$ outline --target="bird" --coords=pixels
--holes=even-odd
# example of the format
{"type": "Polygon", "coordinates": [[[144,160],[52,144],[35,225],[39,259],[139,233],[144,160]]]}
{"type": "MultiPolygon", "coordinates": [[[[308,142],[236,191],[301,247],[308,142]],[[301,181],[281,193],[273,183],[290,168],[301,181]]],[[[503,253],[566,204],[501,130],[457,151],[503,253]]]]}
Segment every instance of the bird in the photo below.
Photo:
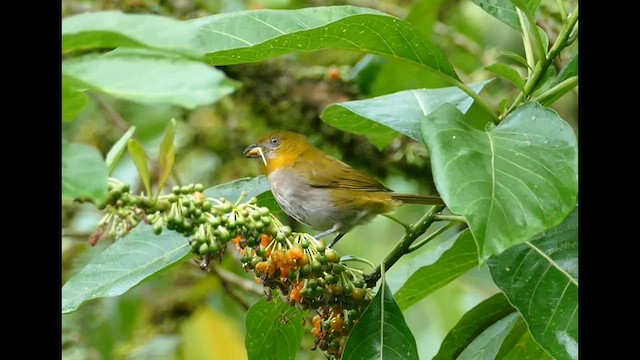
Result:
{"type": "Polygon", "coordinates": [[[444,204],[443,200],[438,196],[406,194],[394,192],[374,178],[323,152],[312,145],[304,135],[290,131],[273,131],[260,138],[256,143],[245,148],[243,152],[244,157],[262,160],[262,169],[267,178],[273,195],[284,212],[295,220],[322,232],[314,236],[316,240],[335,233],[338,233],[328,247],[333,247],[344,235],[356,226],[365,224],[378,215],[387,214],[403,204],[420,204],[431,205],[444,204]]]}

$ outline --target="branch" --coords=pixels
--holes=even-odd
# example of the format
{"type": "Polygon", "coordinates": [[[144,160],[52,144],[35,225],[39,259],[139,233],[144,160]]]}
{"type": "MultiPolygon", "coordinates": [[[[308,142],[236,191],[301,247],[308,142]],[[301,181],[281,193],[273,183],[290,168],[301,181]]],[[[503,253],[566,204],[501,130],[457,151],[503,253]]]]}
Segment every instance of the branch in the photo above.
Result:
{"type": "MultiPolygon", "coordinates": [[[[436,205],[431,208],[420,220],[410,227],[400,241],[383,261],[384,268],[388,271],[401,257],[409,252],[409,249],[413,242],[427,230],[432,223],[436,221],[436,217],[445,207],[445,205],[436,205]]],[[[381,266],[379,265],[372,273],[365,276],[365,282],[371,289],[381,277],[381,266]]],[[[422,242],[421,246],[425,244],[422,242]]]]}
{"type": "Polygon", "coordinates": [[[113,123],[117,127],[125,132],[129,129],[129,125],[127,123],[113,107],[100,96],[92,92],[88,92],[89,97],[92,99],[105,114],[107,119],[113,123]]]}

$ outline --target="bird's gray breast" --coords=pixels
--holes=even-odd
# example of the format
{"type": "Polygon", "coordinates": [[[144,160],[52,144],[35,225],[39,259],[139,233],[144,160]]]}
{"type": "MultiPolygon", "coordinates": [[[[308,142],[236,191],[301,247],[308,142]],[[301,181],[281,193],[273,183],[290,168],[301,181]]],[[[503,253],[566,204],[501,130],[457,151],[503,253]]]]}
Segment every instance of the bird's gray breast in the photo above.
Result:
{"type": "Polygon", "coordinates": [[[293,171],[286,169],[278,169],[270,174],[268,178],[272,192],[283,211],[296,220],[312,227],[318,230],[326,230],[332,227],[339,219],[336,215],[330,198],[329,189],[312,187],[300,176],[293,171]]]}

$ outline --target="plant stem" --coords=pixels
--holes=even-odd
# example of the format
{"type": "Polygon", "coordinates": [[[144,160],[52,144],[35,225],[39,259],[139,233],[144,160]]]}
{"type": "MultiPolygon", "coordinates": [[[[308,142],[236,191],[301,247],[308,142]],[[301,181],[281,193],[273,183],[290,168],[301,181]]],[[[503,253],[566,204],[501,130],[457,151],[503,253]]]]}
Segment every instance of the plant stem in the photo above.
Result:
{"type": "MultiPolygon", "coordinates": [[[[435,205],[421,217],[415,224],[410,227],[399,242],[383,261],[384,268],[388,270],[392,266],[404,255],[407,254],[412,243],[427,230],[432,223],[436,221],[436,215],[445,208],[445,205],[435,205]]],[[[381,267],[379,264],[372,273],[365,276],[365,281],[368,287],[373,287],[381,277],[381,267]]]]}
{"type": "Polygon", "coordinates": [[[552,88],[537,96],[534,100],[538,102],[544,106],[547,106],[553,103],[563,95],[578,85],[578,76],[573,76],[563,81],[552,88]]]}
{"type": "Polygon", "coordinates": [[[563,49],[568,45],[567,40],[578,20],[578,7],[573,11],[570,15],[565,26],[564,25],[556,41],[549,51],[547,58],[543,61],[538,61],[535,67],[532,75],[527,81],[523,90],[512,104],[500,117],[501,119],[510,113],[526,99],[527,99],[548,68],[563,49]]]}

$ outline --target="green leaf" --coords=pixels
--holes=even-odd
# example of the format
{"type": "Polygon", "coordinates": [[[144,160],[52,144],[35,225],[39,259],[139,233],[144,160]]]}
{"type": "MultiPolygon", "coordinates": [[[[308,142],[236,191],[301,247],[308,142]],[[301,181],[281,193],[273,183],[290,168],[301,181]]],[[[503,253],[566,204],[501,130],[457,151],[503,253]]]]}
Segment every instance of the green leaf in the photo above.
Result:
{"type": "Polygon", "coordinates": [[[305,330],[301,323],[307,312],[291,306],[282,301],[275,300],[269,301],[260,298],[249,310],[246,317],[246,338],[245,343],[249,360],[255,359],[266,360],[271,359],[275,360],[296,359],[305,330]]]}
{"type": "Polygon", "coordinates": [[[400,309],[394,300],[390,290],[383,278],[383,282],[373,300],[365,310],[360,319],[353,328],[349,336],[342,356],[342,360],[365,359],[419,359],[415,340],[406,323],[400,309]]]}
{"type": "Polygon", "coordinates": [[[76,116],[88,105],[89,101],[87,97],[82,90],[75,87],[72,80],[65,76],[62,76],[62,117],[63,121],[68,122],[75,120],[76,116]]]}
{"type": "MultiPolygon", "coordinates": [[[[531,334],[527,329],[524,321],[519,321],[524,325],[520,327],[523,330],[515,340],[516,341],[506,352],[504,346],[503,347],[498,355],[497,359],[502,360],[554,360],[532,337],[531,334]]],[[[514,335],[512,330],[510,336],[514,335]]]]}
{"type": "Polygon", "coordinates": [[[532,15],[535,15],[536,11],[540,4],[541,0],[510,0],[515,6],[532,15]]]}
{"type": "Polygon", "coordinates": [[[219,14],[194,20],[193,23],[201,29],[202,50],[211,65],[226,65],[266,60],[286,53],[334,48],[349,49],[389,56],[406,60],[457,79],[457,75],[442,52],[409,23],[376,10],[351,6],[331,6],[327,7],[314,7],[295,10],[258,10],[242,11],[219,14]]]}
{"type": "Polygon", "coordinates": [[[437,354],[432,360],[447,360],[457,358],[460,353],[469,346],[476,337],[496,322],[508,315],[516,311],[509,303],[506,297],[502,293],[498,293],[480,303],[466,313],[462,317],[451,331],[447,335],[443,341],[437,354]]]}
{"type": "Polygon", "coordinates": [[[473,237],[468,230],[457,235],[457,239],[452,247],[442,254],[440,258],[435,262],[429,265],[421,267],[414,272],[394,295],[400,309],[405,310],[436,290],[442,287],[474,267],[478,264],[478,258],[477,249],[473,237]]]}
{"type": "Polygon", "coordinates": [[[67,76],[95,91],[118,98],[136,102],[151,104],[163,103],[177,105],[189,109],[193,109],[198,106],[211,104],[234,91],[238,87],[235,83],[225,77],[223,72],[199,62],[155,51],[140,49],[116,50],[103,55],[90,54],[63,62],[62,69],[63,75],[67,76]]]}
{"type": "Polygon", "coordinates": [[[578,226],[578,211],[576,210],[559,226],[539,234],[525,243],[509,249],[500,255],[489,259],[488,263],[495,283],[505,293],[509,300],[522,314],[535,340],[556,359],[578,359],[578,353],[578,226]]]}
{"type": "Polygon", "coordinates": [[[578,52],[577,52],[573,53],[569,61],[562,69],[558,75],[553,83],[554,86],[574,76],[578,76],[578,52]]]}
{"type": "Polygon", "coordinates": [[[520,318],[520,314],[516,312],[506,316],[490,326],[472,341],[460,354],[456,359],[459,360],[494,360],[507,336],[520,318]]]}
{"type": "Polygon", "coordinates": [[[517,14],[515,5],[509,0],[471,0],[485,11],[518,32],[522,33],[519,19],[517,14]]]}
{"type": "Polygon", "coordinates": [[[130,139],[128,142],[128,151],[138,171],[138,173],[145,187],[147,194],[151,194],[151,176],[149,168],[148,159],[143,147],[138,141],[134,139],[130,139]]]}
{"type": "Polygon", "coordinates": [[[461,112],[450,104],[445,104],[427,117],[423,124],[423,134],[430,153],[434,180],[438,192],[452,212],[465,216],[476,242],[482,264],[489,256],[498,254],[510,247],[528,240],[536,234],[559,224],[575,206],[577,198],[577,144],[575,135],[571,127],[554,112],[535,103],[529,103],[519,107],[492,130],[480,131],[470,127],[465,121],[461,112]]]}
{"type": "Polygon", "coordinates": [[[132,125],[127,131],[112,147],[107,154],[106,159],[106,163],[108,167],[108,173],[111,174],[117,165],[118,162],[127,147],[128,141],[131,137],[135,131],[136,127],[132,125]]]}
{"type": "Polygon", "coordinates": [[[524,68],[529,69],[530,67],[525,58],[518,54],[510,51],[500,51],[500,54],[506,57],[510,58],[523,65],[524,68]]]}
{"type": "Polygon", "coordinates": [[[199,29],[188,22],[179,21],[169,17],[147,14],[127,14],[117,11],[103,11],[101,12],[85,13],[68,17],[62,20],[62,52],[81,49],[128,47],[141,47],[162,49],[192,56],[202,56],[197,50],[199,29]]]}
{"type": "Polygon", "coordinates": [[[158,179],[158,192],[161,191],[171,173],[175,158],[175,151],[174,142],[175,132],[177,124],[175,119],[171,119],[170,123],[167,127],[165,131],[164,137],[160,146],[160,171],[158,179]]]}
{"type": "Polygon", "coordinates": [[[106,201],[108,187],[107,180],[108,174],[106,165],[101,155],[96,148],[88,145],[80,144],[70,144],[63,140],[62,147],[62,161],[61,165],[62,177],[62,197],[68,199],[85,198],[89,198],[98,203],[106,201]]]}
{"type": "Polygon", "coordinates": [[[484,69],[493,73],[509,81],[515,85],[521,90],[525,89],[524,88],[525,82],[520,73],[516,70],[510,66],[501,63],[497,63],[492,65],[484,67],[484,69]]]}
{"type": "Polygon", "coordinates": [[[174,231],[164,230],[161,235],[154,235],[151,225],[141,224],[124,237],[109,247],[87,265],[64,285],[62,289],[62,313],[68,313],[74,311],[84,302],[91,299],[102,297],[111,297],[120,295],[150,276],[176,263],[189,253],[190,247],[186,238],[174,231]]]}
{"type": "Polygon", "coordinates": [[[246,199],[253,197],[257,197],[259,206],[264,206],[276,212],[281,210],[271,192],[269,183],[265,175],[252,178],[243,178],[235,180],[231,182],[215,186],[204,191],[204,195],[209,198],[224,198],[234,203],[240,196],[243,191],[248,193],[246,199]]]}
{"type": "MultiPolygon", "coordinates": [[[[457,87],[446,87],[448,88],[410,90],[368,99],[344,102],[333,104],[325,108],[320,116],[324,122],[338,129],[360,135],[366,135],[379,149],[387,145],[396,137],[399,132],[419,142],[424,142],[421,128],[421,124],[425,117],[444,103],[455,105],[461,112],[466,112],[473,103],[473,99],[457,87]]],[[[469,85],[473,90],[479,93],[489,81],[485,81],[469,85]]]]}

